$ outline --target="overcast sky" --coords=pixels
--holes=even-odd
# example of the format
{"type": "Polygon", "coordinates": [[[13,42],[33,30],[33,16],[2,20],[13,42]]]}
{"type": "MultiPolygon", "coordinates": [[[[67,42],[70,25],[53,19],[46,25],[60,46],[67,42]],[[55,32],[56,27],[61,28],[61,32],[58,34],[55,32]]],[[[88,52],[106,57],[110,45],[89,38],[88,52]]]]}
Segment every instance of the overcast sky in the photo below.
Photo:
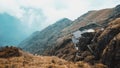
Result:
{"type": "Polygon", "coordinates": [[[0,0],[0,13],[7,13],[21,20],[24,25],[29,28],[33,30],[40,30],[45,27],[51,24],[60,19],[65,17],[70,19],[72,20],[76,19],[76,18],[90,10],[96,10],[106,8],[110,8],[115,6],[119,4],[120,4],[120,0],[0,0]]]}

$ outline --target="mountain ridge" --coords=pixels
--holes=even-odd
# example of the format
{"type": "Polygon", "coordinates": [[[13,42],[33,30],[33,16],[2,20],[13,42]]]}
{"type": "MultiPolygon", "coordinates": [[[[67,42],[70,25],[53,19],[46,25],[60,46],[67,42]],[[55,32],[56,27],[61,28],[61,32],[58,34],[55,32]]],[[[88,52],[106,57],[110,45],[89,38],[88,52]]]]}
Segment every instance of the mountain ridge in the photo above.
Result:
{"type": "Polygon", "coordinates": [[[24,46],[22,48],[26,49],[24,50],[31,49],[31,52],[33,52],[36,53],[33,51],[32,50],[33,47],[38,46],[36,49],[36,50],[40,50],[38,49],[39,45],[41,49],[45,49],[43,48],[47,46],[49,47],[50,46],[49,43],[52,44],[54,44],[54,40],[55,41],[58,36],[59,38],[59,34],[60,34],[62,29],[71,24],[72,21],[66,18],[64,18],[58,21],[54,24],[47,27],[41,31],[36,32],[39,34],[33,33],[34,34],[27,39],[28,40],[22,41],[25,43],[20,43],[19,46],[23,45],[21,46],[24,46]],[[36,43],[35,45],[33,44],[36,43]]]}
{"type": "MultiPolygon", "coordinates": [[[[108,19],[111,14],[112,12],[113,14],[113,8],[107,8],[109,9],[96,10],[90,11],[77,18],[76,20],[70,22],[72,23],[68,24],[68,26],[64,26],[64,28],[60,30],[57,30],[62,26],[58,26],[55,24],[51,25],[44,29],[36,35],[35,36],[34,38],[32,37],[34,39],[30,39],[32,40],[29,39],[29,41],[27,40],[23,41],[26,43],[22,43],[22,41],[19,45],[25,46],[22,48],[24,48],[29,51],[33,53],[37,53],[40,54],[42,53],[41,49],[42,50],[44,51],[44,48],[46,52],[47,48],[48,50],[52,48],[57,45],[60,45],[57,43],[61,43],[59,42],[61,39],[61,42],[65,40],[64,39],[68,38],[69,36],[70,38],[71,33],[77,30],[79,30],[79,28],[88,24],[93,23],[101,24],[105,21],[104,20],[108,19]],[[32,41],[36,38],[41,38],[41,41],[36,39],[37,40],[32,41]],[[44,36],[45,34],[51,34],[51,36],[48,35],[44,36]],[[48,31],[51,30],[53,34],[52,36],[51,32],[48,31]],[[44,47],[47,45],[49,47],[44,47]],[[38,48],[33,48],[36,46],[38,48]],[[40,34],[43,35],[43,36],[40,36],[40,34]],[[46,42],[47,43],[42,43],[42,42],[46,42]],[[54,27],[57,26],[57,28],[54,27]],[[50,28],[53,27],[55,28],[50,28]],[[33,44],[34,42],[34,46],[33,44]]],[[[57,21],[60,22],[62,21],[57,21]]]]}
{"type": "Polygon", "coordinates": [[[77,19],[73,21],[70,20],[66,18],[64,18],[51,25],[47,27],[41,31],[37,31],[35,32],[29,37],[19,44],[22,48],[22,49],[19,49],[15,47],[10,47],[6,46],[5,48],[0,48],[0,67],[3,68],[9,68],[7,67],[16,68],[20,68],[18,67],[25,68],[35,68],[39,67],[48,68],[119,68],[120,66],[120,5],[117,6],[113,8],[106,9],[94,11],[90,11],[77,19]],[[80,37],[75,38],[75,36],[74,34],[78,31],[77,36],[79,33],[80,37]],[[23,49],[31,53],[28,53],[21,50],[23,49]],[[73,41],[77,40],[77,43],[73,41]]]}

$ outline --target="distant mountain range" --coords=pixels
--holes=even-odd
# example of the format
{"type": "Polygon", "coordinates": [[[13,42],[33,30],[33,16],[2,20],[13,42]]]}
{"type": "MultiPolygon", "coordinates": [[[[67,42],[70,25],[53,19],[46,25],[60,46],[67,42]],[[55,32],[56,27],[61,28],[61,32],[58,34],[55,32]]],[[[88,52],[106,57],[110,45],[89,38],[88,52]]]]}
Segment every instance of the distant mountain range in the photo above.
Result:
{"type": "Polygon", "coordinates": [[[0,45],[16,45],[22,41],[26,35],[24,31],[21,29],[23,28],[20,20],[6,13],[2,13],[4,14],[0,14],[0,45]]]}

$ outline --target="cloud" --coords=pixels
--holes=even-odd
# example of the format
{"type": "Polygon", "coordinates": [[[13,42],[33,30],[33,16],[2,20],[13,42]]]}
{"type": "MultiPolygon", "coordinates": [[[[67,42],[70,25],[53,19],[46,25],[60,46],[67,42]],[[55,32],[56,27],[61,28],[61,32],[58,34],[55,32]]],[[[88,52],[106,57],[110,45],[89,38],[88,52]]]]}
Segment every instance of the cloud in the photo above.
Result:
{"type": "Polygon", "coordinates": [[[90,10],[97,10],[105,8],[110,8],[116,6],[118,4],[120,4],[120,0],[0,0],[0,30],[1,28],[0,34],[1,40],[7,40],[3,43],[17,43],[19,42],[28,36],[32,33],[39,30],[39,31],[51,24],[52,24],[58,20],[65,17],[70,19],[73,20],[79,17],[83,14],[90,10]],[[9,36],[8,34],[9,32],[9,36]]]}
{"type": "Polygon", "coordinates": [[[99,9],[113,7],[118,4],[120,3],[120,1],[118,0],[98,0],[100,1],[96,0],[0,0],[0,13],[4,13],[4,12],[16,17],[22,21],[25,26],[32,29],[32,31],[39,30],[40,30],[51,24],[52,24],[56,21],[64,17],[65,17],[69,18],[73,20],[76,19],[76,18],[90,10],[95,9],[93,10],[97,9],[97,10],[99,9]]]}
{"type": "Polygon", "coordinates": [[[24,12],[24,10],[20,9],[20,5],[14,0],[0,0],[0,13],[4,13],[5,12],[9,14],[18,18],[21,18],[24,12]]]}

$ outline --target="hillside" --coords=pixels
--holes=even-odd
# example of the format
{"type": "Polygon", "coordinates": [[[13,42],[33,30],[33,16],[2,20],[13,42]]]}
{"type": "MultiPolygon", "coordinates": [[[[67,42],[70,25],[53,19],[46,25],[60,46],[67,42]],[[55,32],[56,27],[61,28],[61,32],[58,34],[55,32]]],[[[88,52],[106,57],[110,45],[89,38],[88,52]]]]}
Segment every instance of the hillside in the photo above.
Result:
{"type": "Polygon", "coordinates": [[[89,11],[85,14],[79,17],[75,20],[73,22],[73,24],[72,24],[68,27],[63,30],[63,34],[64,33],[68,34],[77,30],[81,27],[85,26],[89,24],[95,23],[100,24],[104,23],[104,21],[110,17],[111,13],[113,13],[113,8],[108,8],[110,9],[105,9],[99,10],[89,11]],[[69,31],[69,32],[68,33],[68,31],[69,31]]]}
{"type": "Polygon", "coordinates": [[[91,64],[98,63],[102,63],[108,66],[108,68],[119,68],[120,60],[119,62],[120,58],[119,59],[120,55],[120,49],[119,51],[120,45],[119,47],[120,43],[120,38],[119,40],[120,34],[120,18],[118,18],[114,20],[109,23],[105,29],[101,31],[102,30],[98,29],[93,33],[85,33],[81,35],[83,36],[79,38],[79,42],[78,46],[79,50],[76,50],[74,44],[73,44],[71,39],[66,39],[60,46],[56,46],[53,50],[52,48],[51,51],[48,51],[47,55],[53,56],[51,55],[57,56],[61,58],[66,59],[66,60],[75,62],[79,61],[83,61],[87,62],[91,64]],[[87,47],[87,45],[90,45],[91,49],[92,47],[93,53],[87,48],[87,47]]]}
{"type": "Polygon", "coordinates": [[[53,45],[55,45],[57,38],[60,37],[61,31],[62,30],[66,27],[70,25],[72,21],[66,18],[62,19],[58,21],[54,24],[49,26],[43,30],[42,31],[38,31],[34,33],[28,38],[24,40],[24,41],[19,44],[19,46],[26,50],[27,51],[31,52],[32,53],[37,53],[42,54],[45,49],[51,47],[53,45]]]}
{"type": "Polygon", "coordinates": [[[37,55],[33,55],[29,53],[25,52],[18,48],[14,47],[3,47],[1,48],[0,49],[0,68],[96,68],[100,67],[101,68],[106,68],[106,66],[102,64],[99,64],[91,65],[87,63],[83,62],[77,62],[75,63],[64,60],[54,56],[49,57],[51,56],[43,56],[37,55]]]}
{"type": "MultiPolygon", "coordinates": [[[[24,49],[32,53],[43,54],[44,51],[48,51],[55,46],[57,46],[61,45],[61,43],[65,41],[65,39],[69,38],[71,37],[71,33],[81,28],[82,27],[86,26],[84,25],[89,25],[93,23],[97,23],[96,24],[101,26],[99,27],[104,27],[106,26],[105,22],[106,23],[110,22],[113,18],[118,18],[116,17],[119,12],[119,6],[118,6],[114,8],[113,8],[98,10],[90,11],[87,13],[81,16],[77,19],[73,21],[73,22],[67,19],[66,18],[61,20],[50,26],[49,26],[43,30],[42,31],[38,31],[34,33],[30,37],[26,39],[18,45],[20,46],[24,49]]],[[[92,28],[91,26],[90,28],[92,28]]]]}
{"type": "MultiPolygon", "coordinates": [[[[83,33],[81,37],[79,38],[79,42],[77,46],[78,46],[78,50],[76,50],[74,45],[70,37],[65,39],[59,46],[57,46],[49,51],[45,53],[48,55],[53,56],[51,55],[57,56],[66,60],[75,62],[79,61],[83,61],[87,62],[91,64],[100,63],[102,63],[108,66],[108,68],[119,68],[120,66],[120,49],[119,51],[120,45],[119,47],[120,43],[120,38],[119,40],[120,34],[120,12],[116,12],[119,10],[120,6],[118,4],[118,6],[114,8],[114,12],[110,15],[108,19],[107,19],[102,23],[104,26],[105,27],[100,27],[94,30],[96,31],[94,32],[83,33]],[[88,46],[89,44],[90,48],[88,46]],[[90,49],[91,47],[92,51],[90,49]]],[[[88,28],[88,26],[83,27],[86,28],[88,28]]]]}
{"type": "MultiPolygon", "coordinates": [[[[120,5],[115,6],[117,7],[99,10],[90,11],[76,19],[77,20],[72,21],[66,18],[64,18],[49,26],[41,31],[37,31],[35,32],[29,37],[21,42],[18,46],[22,48],[12,47],[14,46],[8,47],[9,46],[4,47],[0,47],[0,68],[119,68],[120,66],[120,5]],[[78,33],[80,36],[79,38],[75,38],[74,35],[75,31],[78,31],[76,30],[80,30],[80,34],[78,33]],[[77,43],[73,41],[75,40],[72,39],[76,39],[77,41],[77,43]]],[[[6,26],[7,21],[1,26],[6,26]]],[[[14,21],[14,18],[10,20],[14,21]]],[[[15,24],[13,25],[11,25],[11,27],[15,25],[17,25],[15,24]]],[[[1,36],[2,39],[5,36],[1,36]]],[[[17,22],[16,19],[15,22],[17,22]]]]}

